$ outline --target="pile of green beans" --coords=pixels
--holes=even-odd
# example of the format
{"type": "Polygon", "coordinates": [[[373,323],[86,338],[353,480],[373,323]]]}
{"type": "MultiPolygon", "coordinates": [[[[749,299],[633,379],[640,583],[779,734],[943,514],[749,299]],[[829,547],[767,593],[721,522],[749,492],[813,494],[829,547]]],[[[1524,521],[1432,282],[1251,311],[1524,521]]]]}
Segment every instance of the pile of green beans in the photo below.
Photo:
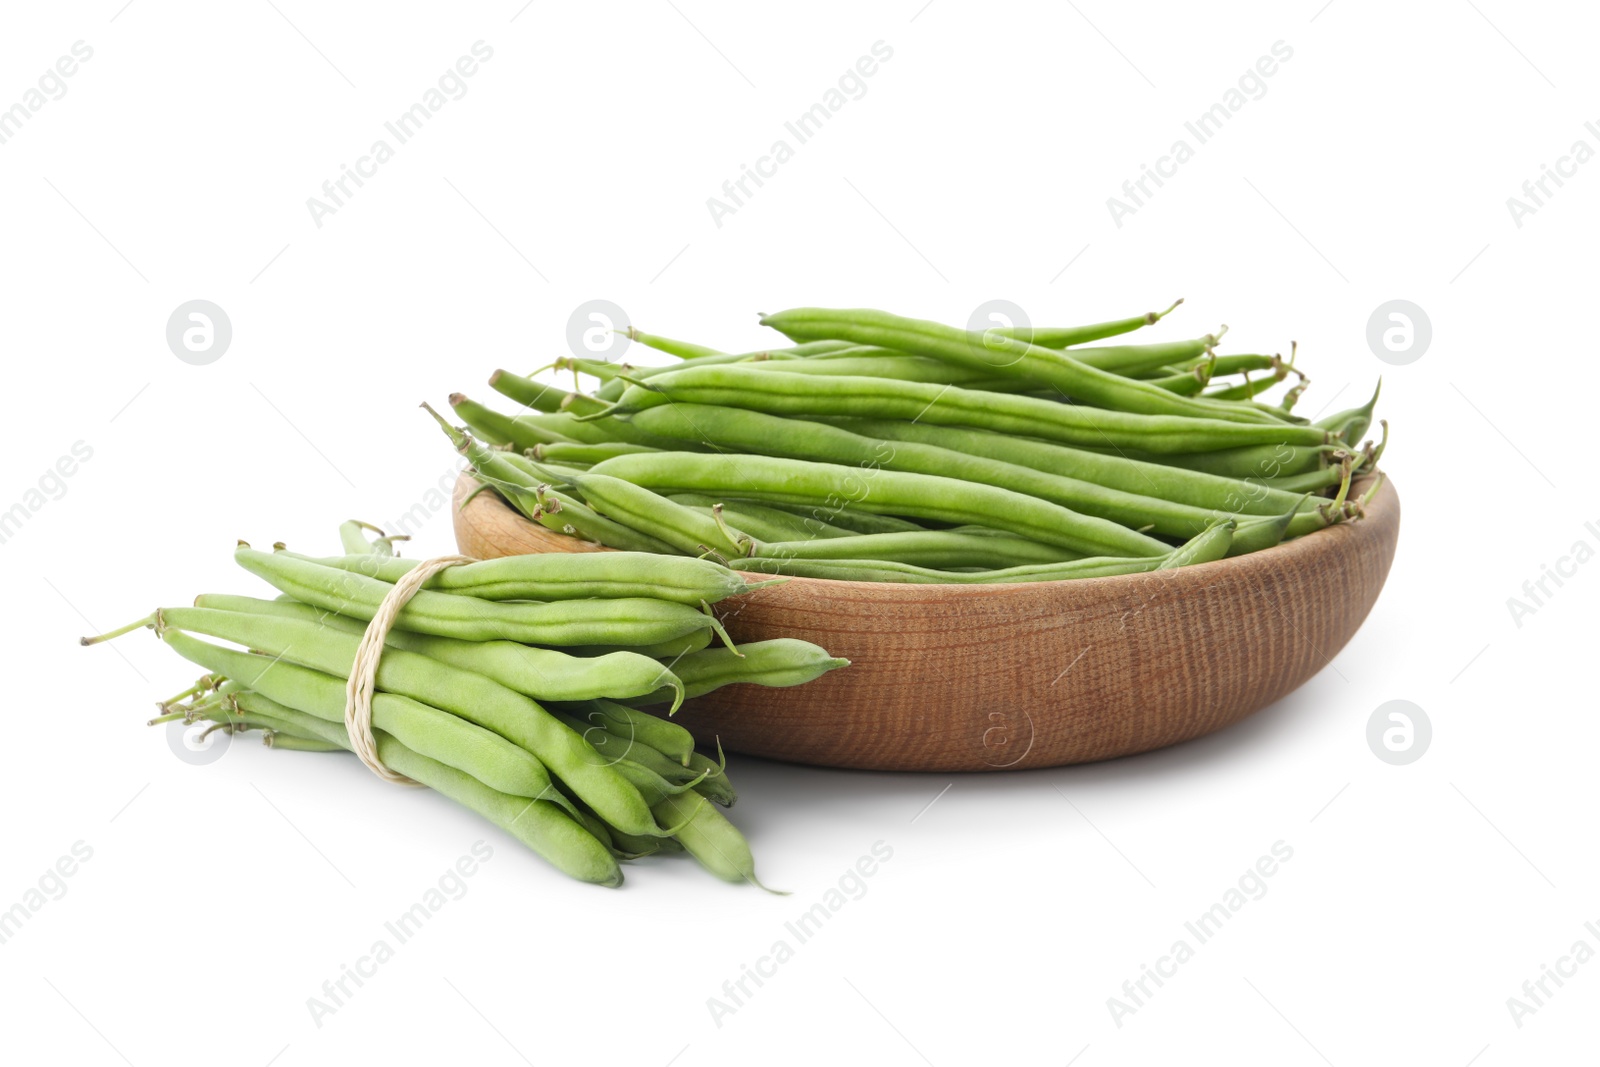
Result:
{"type": "MultiPolygon", "coordinates": [[[[609,887],[622,883],[621,861],[659,852],[686,852],[721,879],[758,884],[748,843],[718,809],[736,800],[722,761],[696,751],[693,734],[667,718],[683,701],[728,685],[794,686],[849,664],[808,642],[788,639],[709,647],[723,632],[709,606],[770,583],[749,580],[713,561],[652,553],[614,552],[522,556],[460,564],[434,574],[398,613],[378,662],[371,724],[382,764],[473,809],[573,878],[609,887]]],[[[394,539],[354,521],[340,528],[342,555],[323,557],[237,546],[235,561],[278,591],[277,599],[208,593],[83,643],[94,644],[148,626],[177,654],[208,672],[200,681],[167,701],[151,724],[200,721],[229,732],[260,730],[273,748],[323,752],[351,750],[345,723],[346,687],[362,636],[392,586],[418,564],[394,555],[394,539]]]]}
{"type": "Polygon", "coordinates": [[[652,367],[564,357],[553,368],[598,381],[594,393],[568,392],[534,378],[495,370],[489,385],[523,409],[506,415],[455,393],[450,399],[459,427],[435,415],[480,482],[548,529],[611,548],[707,558],[746,572],[846,580],[969,584],[1093,577],[1197,563],[1257,551],[1361,516],[1366,497],[1349,492],[1354,479],[1375,472],[1385,443],[1363,442],[1378,400],[1313,422],[1293,412],[1308,383],[1297,354],[1217,353],[1227,327],[1184,339],[1135,344],[1126,337],[1164,320],[1182,300],[1163,310],[1074,327],[1013,327],[975,331],[868,309],[799,308],[760,317],[791,344],[725,350],[627,328],[629,339],[678,361],[652,367]]]}

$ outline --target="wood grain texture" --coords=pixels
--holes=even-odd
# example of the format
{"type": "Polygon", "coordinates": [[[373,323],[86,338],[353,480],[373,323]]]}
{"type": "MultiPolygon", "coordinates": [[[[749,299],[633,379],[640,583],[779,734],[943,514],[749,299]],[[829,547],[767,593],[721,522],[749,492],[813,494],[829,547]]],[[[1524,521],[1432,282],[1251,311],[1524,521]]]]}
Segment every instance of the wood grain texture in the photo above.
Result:
{"type": "MultiPolygon", "coordinates": [[[[715,737],[730,751],[823,766],[886,770],[971,771],[1054,766],[1112,758],[1159,748],[1219,730],[1290,693],[1324,667],[1358,629],[1379,595],[1394,557],[1401,503],[1387,479],[1360,521],[1332,527],[1257,554],[1169,571],[1098,579],[982,586],[931,586],[796,579],[721,604],[718,611],[737,641],[791,636],[816,643],[853,663],[801,688],[727,687],[685,705],[674,718],[706,742],[715,737]]],[[[481,558],[536,552],[595,549],[526,520],[488,491],[459,506],[476,484],[465,474],[456,489],[455,530],[461,552],[481,558]]]]}

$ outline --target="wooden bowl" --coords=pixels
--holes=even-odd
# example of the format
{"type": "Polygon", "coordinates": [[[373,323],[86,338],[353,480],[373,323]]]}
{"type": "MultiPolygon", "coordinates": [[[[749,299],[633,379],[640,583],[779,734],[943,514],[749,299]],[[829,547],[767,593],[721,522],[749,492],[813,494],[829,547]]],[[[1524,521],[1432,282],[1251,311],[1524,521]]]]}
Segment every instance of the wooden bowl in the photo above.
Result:
{"type": "MultiPolygon", "coordinates": [[[[1222,729],[1295,690],[1337,655],[1366,617],[1384,584],[1396,548],[1400,500],[1387,479],[1359,521],[1336,525],[1272,549],[1236,558],[1151,574],[1052,582],[957,586],[864,583],[798,578],[723,603],[718,610],[736,640],[794,637],[814,642],[853,663],[802,687],[779,689],[735,684],[688,703],[674,718],[706,742],[717,737],[728,751],[831,767],[944,772],[1046,767],[1106,759],[1168,746],[1222,729]]],[[[605,551],[531,523],[490,492],[460,504],[477,484],[465,473],[456,488],[455,531],[461,552],[481,558],[550,551],[605,551]]]]}

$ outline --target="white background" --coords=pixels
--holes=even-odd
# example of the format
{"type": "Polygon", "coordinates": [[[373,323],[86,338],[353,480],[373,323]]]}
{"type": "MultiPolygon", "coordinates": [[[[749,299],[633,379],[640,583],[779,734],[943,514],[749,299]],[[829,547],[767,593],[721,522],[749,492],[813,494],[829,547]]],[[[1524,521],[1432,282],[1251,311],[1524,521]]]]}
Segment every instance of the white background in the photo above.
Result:
{"type": "MultiPolygon", "coordinates": [[[[1600,548],[1592,450],[1594,248],[1600,164],[1585,166],[1518,228],[1505,203],[1599,121],[1593,13],[1580,5],[1348,0],[1232,4],[714,3],[312,5],[301,0],[105,0],[7,10],[0,38],[0,107],[15,103],[80,39],[94,55],[0,150],[4,500],[31,515],[3,544],[8,705],[0,908],[10,907],[80,840],[94,854],[0,951],[0,1036],[13,1062],[294,1064],[381,1060],[679,1063],[1022,1063],[1493,1064],[1592,1061],[1600,962],[1586,964],[1518,1027],[1505,1003],[1600,923],[1594,824],[1596,562],[1585,565],[1518,627],[1506,602],[1580,540],[1600,548]],[[805,304],[867,305],[962,323],[979,302],[1005,296],[1052,325],[1131,314],[1187,297],[1161,337],[1189,336],[1229,322],[1232,352],[1301,345],[1309,412],[1353,405],[1383,373],[1390,470],[1406,506],[1399,553],[1382,600],[1350,645],[1305,688],[1234,729],[1175,749],[1098,766],[956,778],[831,772],[735,758],[739,821],[778,897],[718,883],[686,861],[637,863],[615,893],[569,883],[495,830],[437,797],[380,784],[350,759],[274,752],[241,738],[215,764],[188,766],[143,719],[196,673],[144,634],[86,651],[74,639],[205,591],[257,589],[228,559],[235,537],[327,552],[343,518],[393,521],[454,468],[452,452],[415,405],[564,355],[566,318],[583,300],[612,299],[642,328],[734,350],[768,343],[754,313],[805,304]],[[467,888],[319,1029],[305,1003],[481,838],[495,851],[467,888]],[[1281,40],[1294,54],[1211,142],[1119,229],[1105,204],[1281,40]],[[1118,1027],[1106,1005],[1279,840],[1294,854],[1214,940],[1118,1027]],[[719,228],[705,205],[880,40],[894,53],[818,135],[719,228]],[[494,57],[320,229],[305,206],[480,39],[494,57]],[[706,1006],[879,840],[894,854],[829,924],[719,1027],[706,1006]],[[1364,340],[1372,309],[1395,297],[1417,302],[1432,319],[1432,346],[1410,366],[1382,364],[1364,340]],[[1433,722],[1432,747],[1410,766],[1387,766],[1366,747],[1367,718],[1389,699],[1414,700],[1433,722]],[[201,297],[232,317],[232,347],[208,367],[180,363],[164,342],[168,314],[201,297]],[[80,440],[94,454],[41,499],[26,494],[80,440]]],[[[452,550],[449,513],[436,510],[407,554],[452,550]]]]}

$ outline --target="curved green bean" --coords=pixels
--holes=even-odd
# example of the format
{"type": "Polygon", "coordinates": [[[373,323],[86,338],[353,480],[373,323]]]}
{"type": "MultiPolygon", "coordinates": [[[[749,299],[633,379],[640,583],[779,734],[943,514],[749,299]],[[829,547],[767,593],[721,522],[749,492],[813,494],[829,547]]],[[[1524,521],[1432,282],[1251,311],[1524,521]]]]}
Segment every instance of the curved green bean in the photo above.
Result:
{"type": "Polygon", "coordinates": [[[800,308],[766,316],[761,321],[797,341],[836,339],[896,349],[1054,386],[1066,395],[1104,409],[1128,413],[1220,419],[1245,423],[1262,422],[1266,417],[1247,409],[1235,409],[1219,404],[1204,404],[1077,361],[1068,350],[1051,349],[1010,338],[992,330],[979,334],[933,322],[910,319],[871,309],[800,308]]]}
{"type": "MultiPolygon", "coordinates": [[[[487,601],[454,593],[420,590],[398,613],[395,625],[411,631],[472,641],[503,639],[530,644],[563,646],[608,644],[645,645],[675,640],[708,626],[708,617],[688,605],[640,597],[547,602],[487,601]]],[[[237,563],[303,603],[369,621],[388,594],[391,584],[350,571],[324,566],[281,553],[263,553],[243,545],[234,551],[237,563]]]]}
{"type": "MultiPolygon", "coordinates": [[[[1278,422],[1250,424],[1220,422],[1216,419],[1138,414],[1060,403],[1039,398],[888,379],[817,377],[728,366],[682,369],[626,391],[610,417],[632,415],[649,408],[677,402],[750,409],[773,415],[887,418],[984,429],[1084,446],[1126,447],[1164,453],[1189,453],[1260,444],[1319,445],[1328,441],[1327,430],[1278,422]]],[[[1149,389],[1178,401],[1188,399],[1155,387],[1149,389]]]]}

